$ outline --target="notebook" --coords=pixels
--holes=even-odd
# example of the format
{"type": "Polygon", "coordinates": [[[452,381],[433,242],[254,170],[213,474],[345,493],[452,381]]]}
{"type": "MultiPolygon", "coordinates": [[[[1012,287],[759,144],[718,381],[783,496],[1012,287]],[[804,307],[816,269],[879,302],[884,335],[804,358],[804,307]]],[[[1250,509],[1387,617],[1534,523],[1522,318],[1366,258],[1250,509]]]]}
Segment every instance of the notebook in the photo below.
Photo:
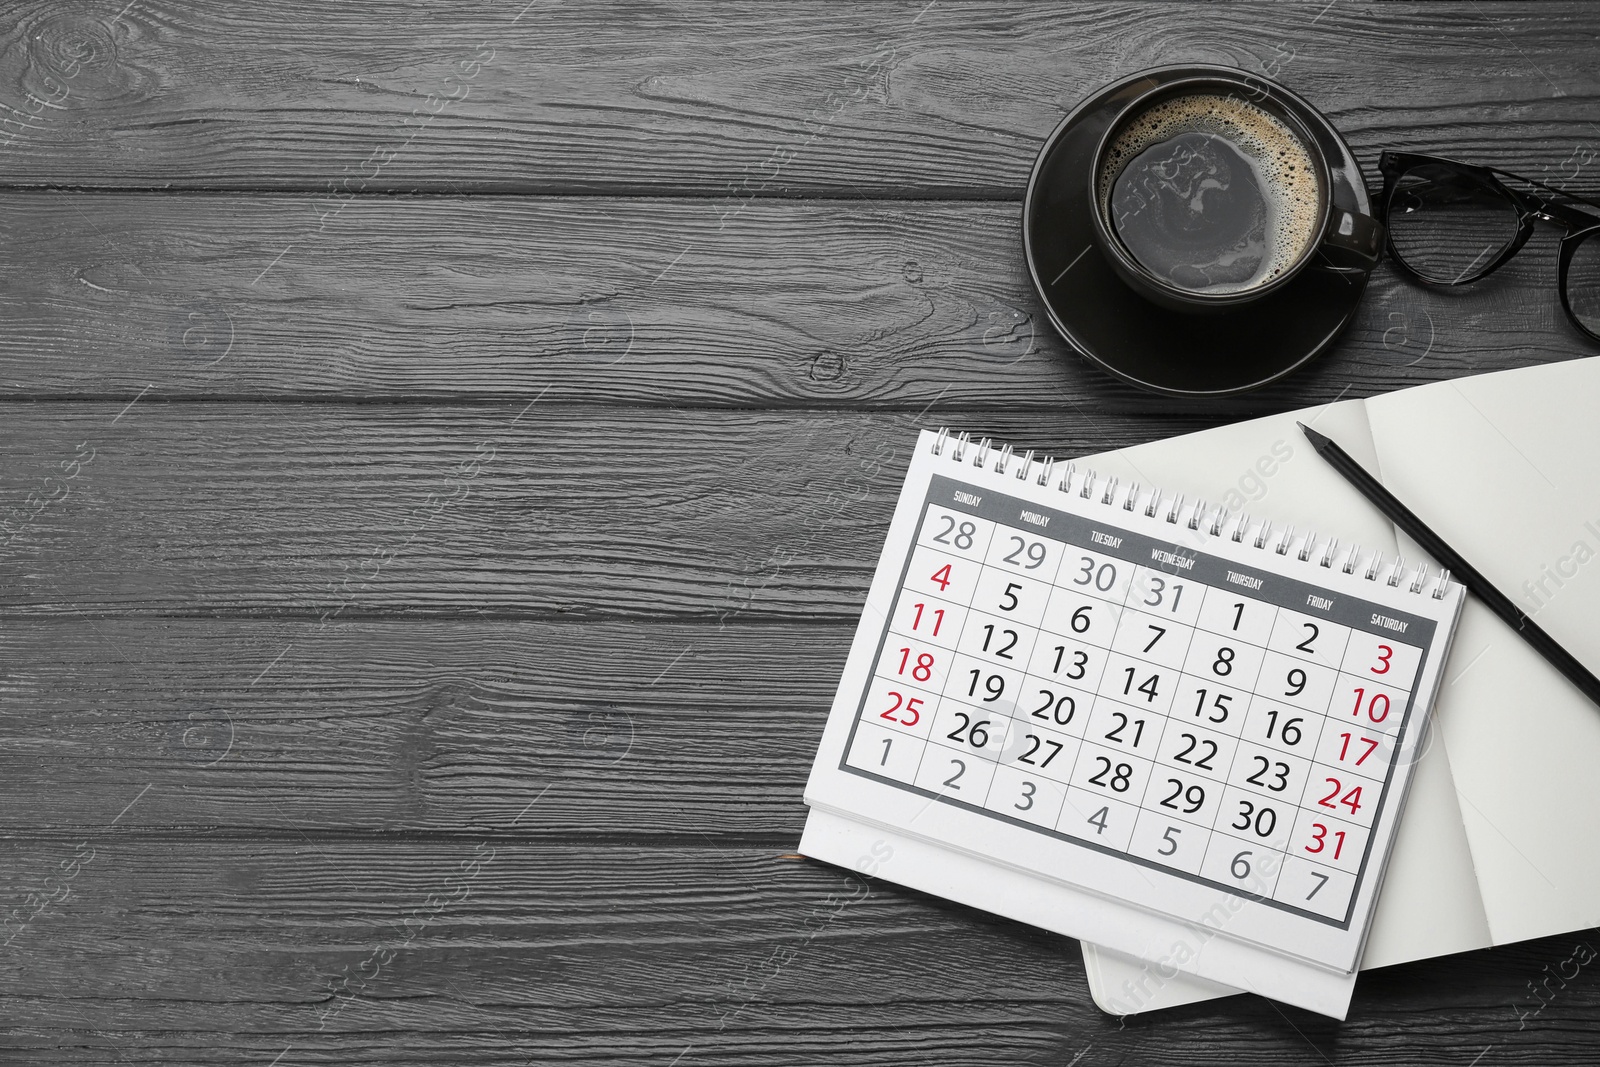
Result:
{"type": "Polygon", "coordinates": [[[1249,987],[1272,987],[1290,1002],[1343,1011],[1463,599],[1462,587],[1426,566],[1162,489],[1140,472],[1106,472],[925,431],[917,445],[805,793],[812,810],[800,851],[934,892],[928,872],[962,873],[954,898],[1006,914],[1013,891],[997,874],[1034,880],[1046,910],[1042,925],[1139,955],[1155,952],[1172,971],[1249,987]]]}
{"type": "MultiPolygon", "coordinates": [[[[1435,728],[1420,759],[1362,964],[1371,968],[1590,928],[1600,923],[1600,809],[1594,784],[1600,761],[1600,712],[1480,603],[1468,597],[1437,705],[1435,728]]],[[[1335,436],[1408,505],[1590,669],[1600,671],[1600,427],[1600,359],[1591,358],[1438,383],[1320,410],[1318,426],[1335,436]]],[[[1340,525],[1372,546],[1412,553],[1413,547],[1369,508],[1350,505],[1292,429],[1300,412],[1094,457],[1094,464],[1114,473],[1142,472],[1202,493],[1259,496],[1249,506],[1286,521],[1340,525]],[[1281,441],[1293,453],[1267,473],[1250,462],[1281,441]]],[[[1227,995],[1238,991],[1086,943],[1084,953],[1092,995],[1102,1009],[1122,1015],[1227,995]]]]}

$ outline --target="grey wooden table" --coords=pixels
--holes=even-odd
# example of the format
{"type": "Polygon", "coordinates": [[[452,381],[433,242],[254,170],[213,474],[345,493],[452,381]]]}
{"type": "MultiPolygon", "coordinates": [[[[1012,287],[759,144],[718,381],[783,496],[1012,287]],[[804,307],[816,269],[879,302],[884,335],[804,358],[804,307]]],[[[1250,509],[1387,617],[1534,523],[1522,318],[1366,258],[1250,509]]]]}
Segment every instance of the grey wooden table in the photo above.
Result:
{"type": "Polygon", "coordinates": [[[1555,303],[1552,235],[1471,294],[1424,293],[1380,267],[1354,327],[1328,357],[1264,393],[1200,406],[1144,395],[1097,373],[1048,333],[1019,261],[1020,194],[1040,140],[1080,96],[1117,76],[1166,61],[1219,61],[1275,75],[1326,110],[1369,168],[1384,145],[1441,151],[1600,191],[1600,11],[1578,3],[1256,4],[1177,8],[1144,3],[578,4],[549,1],[197,4],[170,0],[11,0],[0,13],[0,679],[0,1063],[802,1064],[1430,1063],[1471,1065],[1596,1063],[1600,979],[1590,967],[1535,994],[1588,933],[1368,974],[1344,1024],[1246,997],[1118,1023],[1091,1006],[1076,942],[796,857],[803,783],[916,428],[951,424],[1070,457],[1318,401],[1587,354],[1555,303]]]}

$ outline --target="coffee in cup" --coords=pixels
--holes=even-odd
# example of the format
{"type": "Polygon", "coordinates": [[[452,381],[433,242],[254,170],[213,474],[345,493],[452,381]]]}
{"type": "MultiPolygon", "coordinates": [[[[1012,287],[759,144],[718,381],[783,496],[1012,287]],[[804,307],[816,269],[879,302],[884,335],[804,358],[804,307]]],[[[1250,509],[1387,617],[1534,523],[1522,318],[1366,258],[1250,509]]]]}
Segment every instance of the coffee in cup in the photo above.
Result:
{"type": "Polygon", "coordinates": [[[1099,181],[1099,200],[1125,248],[1153,275],[1180,289],[1198,292],[1233,293],[1251,289],[1295,266],[1315,240],[1323,194],[1311,151],[1284,122],[1245,98],[1199,93],[1164,100],[1136,117],[1108,147],[1099,181]]]}
{"type": "Polygon", "coordinates": [[[1223,309],[1252,301],[1278,289],[1301,270],[1323,245],[1334,268],[1352,252],[1368,267],[1376,259],[1378,226],[1372,219],[1331,211],[1330,176],[1323,152],[1298,119],[1275,96],[1271,82],[1220,74],[1170,83],[1129,102],[1102,137],[1090,177],[1097,240],[1122,279],[1159,304],[1185,310],[1223,309]]]}

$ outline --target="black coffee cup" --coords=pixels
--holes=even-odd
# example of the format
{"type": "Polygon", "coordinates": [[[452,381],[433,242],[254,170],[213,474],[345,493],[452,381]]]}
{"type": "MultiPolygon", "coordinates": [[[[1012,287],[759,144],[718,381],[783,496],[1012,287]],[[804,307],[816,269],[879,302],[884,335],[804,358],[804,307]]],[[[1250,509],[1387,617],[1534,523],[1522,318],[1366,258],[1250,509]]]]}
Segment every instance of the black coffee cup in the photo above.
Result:
{"type": "Polygon", "coordinates": [[[1282,87],[1240,71],[1220,67],[1158,87],[1129,101],[1108,126],[1095,151],[1088,177],[1095,241],[1121,279],[1152,302],[1179,311],[1216,311],[1240,307],[1278,291],[1319,256],[1332,266],[1369,271],[1378,258],[1383,229],[1375,219],[1333,207],[1329,164],[1318,142],[1284,100],[1282,87]]]}

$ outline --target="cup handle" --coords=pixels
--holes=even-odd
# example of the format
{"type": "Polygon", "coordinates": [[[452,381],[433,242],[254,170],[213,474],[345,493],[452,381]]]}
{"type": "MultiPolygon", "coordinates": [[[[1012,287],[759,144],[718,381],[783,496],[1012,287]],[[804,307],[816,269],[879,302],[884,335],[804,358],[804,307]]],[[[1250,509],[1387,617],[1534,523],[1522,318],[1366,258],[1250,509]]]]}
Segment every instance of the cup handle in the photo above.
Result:
{"type": "Polygon", "coordinates": [[[1347,211],[1336,207],[1326,236],[1320,249],[1323,259],[1332,269],[1367,272],[1373,269],[1381,255],[1385,230],[1383,224],[1372,217],[1347,211]]]}

